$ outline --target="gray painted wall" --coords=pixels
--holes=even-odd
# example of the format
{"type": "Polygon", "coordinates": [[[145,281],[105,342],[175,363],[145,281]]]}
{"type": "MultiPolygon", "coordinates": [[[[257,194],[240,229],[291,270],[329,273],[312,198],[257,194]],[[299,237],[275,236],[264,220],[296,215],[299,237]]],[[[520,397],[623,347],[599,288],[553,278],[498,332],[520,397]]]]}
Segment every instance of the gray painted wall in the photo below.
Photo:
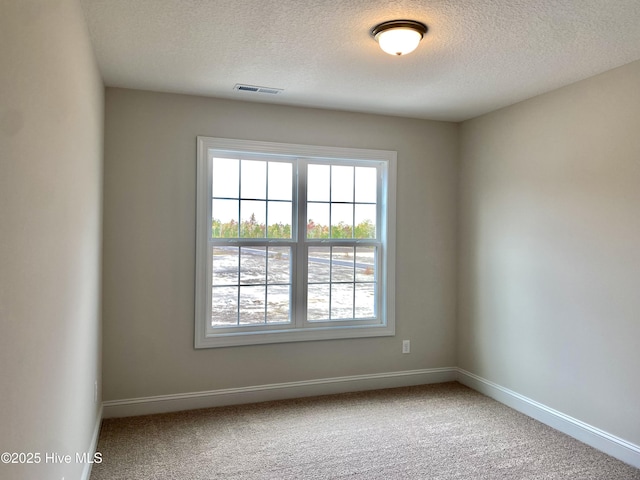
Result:
{"type": "Polygon", "coordinates": [[[108,88],[106,92],[104,247],[104,395],[106,400],[200,391],[341,376],[449,366],[455,365],[456,204],[458,129],[456,124],[223,100],[199,97],[108,88]],[[199,350],[193,349],[195,228],[196,135],[318,145],[394,150],[398,151],[397,248],[397,335],[393,337],[296,343],[199,350]],[[401,339],[411,339],[412,353],[401,355],[401,339]]]}
{"type": "Polygon", "coordinates": [[[640,445],[640,347],[640,212],[640,61],[464,123],[461,130],[459,343],[459,366],[469,371],[622,438],[640,445]]]}
{"type": "MultiPolygon", "coordinates": [[[[100,382],[100,290],[103,100],[104,89],[97,70],[81,10],[76,0],[2,0],[0,19],[0,434],[0,452],[53,452],[63,455],[87,451],[90,447],[99,408],[94,401],[94,381],[100,382]]],[[[43,457],[40,465],[0,465],[0,479],[80,479],[83,464],[45,464],[43,457]]]]}

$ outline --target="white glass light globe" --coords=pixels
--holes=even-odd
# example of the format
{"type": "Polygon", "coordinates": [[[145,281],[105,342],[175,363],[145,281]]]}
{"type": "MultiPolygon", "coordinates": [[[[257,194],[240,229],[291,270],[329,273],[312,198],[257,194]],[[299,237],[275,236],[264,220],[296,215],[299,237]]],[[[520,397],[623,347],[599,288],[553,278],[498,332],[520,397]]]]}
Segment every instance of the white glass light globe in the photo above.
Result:
{"type": "Polygon", "coordinates": [[[404,55],[409,53],[416,49],[422,38],[422,33],[410,28],[399,27],[397,28],[392,28],[379,33],[376,37],[382,50],[391,55],[404,55]]]}

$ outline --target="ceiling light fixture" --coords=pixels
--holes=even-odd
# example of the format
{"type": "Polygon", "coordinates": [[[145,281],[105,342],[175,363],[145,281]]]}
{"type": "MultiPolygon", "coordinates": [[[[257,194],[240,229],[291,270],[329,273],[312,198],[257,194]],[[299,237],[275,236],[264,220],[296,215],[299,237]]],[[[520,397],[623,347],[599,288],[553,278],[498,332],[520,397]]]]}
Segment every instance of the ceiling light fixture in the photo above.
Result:
{"type": "Polygon", "coordinates": [[[414,51],[429,28],[423,23],[411,20],[394,20],[379,24],[371,30],[371,34],[379,44],[382,50],[391,55],[399,56],[408,54],[414,51]]]}

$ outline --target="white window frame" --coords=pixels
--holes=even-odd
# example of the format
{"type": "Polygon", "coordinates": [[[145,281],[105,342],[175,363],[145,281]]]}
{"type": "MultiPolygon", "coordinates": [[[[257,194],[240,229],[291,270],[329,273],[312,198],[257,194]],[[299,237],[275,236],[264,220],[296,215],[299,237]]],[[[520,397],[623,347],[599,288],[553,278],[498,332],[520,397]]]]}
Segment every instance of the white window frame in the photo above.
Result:
{"type": "Polygon", "coordinates": [[[395,336],[395,233],[397,152],[393,151],[304,145],[242,140],[199,136],[197,140],[196,247],[195,282],[195,348],[207,348],[318,340],[387,336],[395,336]],[[298,217],[297,226],[302,232],[297,236],[296,228],[292,224],[292,240],[288,241],[279,239],[242,239],[238,242],[243,246],[258,245],[292,245],[292,301],[291,312],[293,323],[285,325],[268,325],[235,327],[220,329],[211,327],[212,258],[211,253],[211,211],[212,165],[213,151],[219,155],[237,153],[266,158],[270,156],[293,159],[297,162],[329,163],[334,165],[342,163],[354,164],[364,162],[377,162],[381,176],[378,187],[379,217],[376,223],[378,248],[378,317],[375,324],[360,321],[306,322],[305,288],[307,275],[304,249],[311,245],[333,245],[337,240],[306,240],[304,211],[297,206],[306,203],[306,191],[294,189],[293,214],[298,217]]]}

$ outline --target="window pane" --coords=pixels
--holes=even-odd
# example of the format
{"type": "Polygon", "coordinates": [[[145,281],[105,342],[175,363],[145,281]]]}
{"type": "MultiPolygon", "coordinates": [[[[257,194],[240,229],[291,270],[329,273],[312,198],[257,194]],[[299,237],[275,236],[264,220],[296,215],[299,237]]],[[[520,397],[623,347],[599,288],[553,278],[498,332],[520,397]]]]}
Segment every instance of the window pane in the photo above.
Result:
{"type": "Polygon", "coordinates": [[[239,234],[238,213],[238,201],[234,200],[217,200],[215,198],[212,202],[212,238],[237,238],[239,234]]]}
{"type": "Polygon", "coordinates": [[[355,318],[375,318],[375,284],[355,284],[355,318]]]}
{"type": "Polygon", "coordinates": [[[376,238],[376,205],[355,205],[355,225],[354,238],[376,238]]]}
{"type": "Polygon", "coordinates": [[[266,199],[266,186],[267,162],[261,161],[241,160],[241,198],[258,199],[266,199]]]}
{"type": "Polygon", "coordinates": [[[279,162],[268,162],[268,198],[272,200],[292,200],[292,164],[279,162]]]}
{"type": "Polygon", "coordinates": [[[291,226],[292,224],[292,202],[276,202],[270,201],[268,204],[268,227],[267,236],[270,238],[291,238],[292,232],[291,226]]]}
{"type": "Polygon", "coordinates": [[[331,284],[331,320],[346,319],[353,319],[354,293],[354,284],[331,284]]]}
{"type": "Polygon", "coordinates": [[[324,238],[329,238],[329,203],[309,203],[307,207],[307,238],[311,239],[324,238]]]}
{"type": "Polygon", "coordinates": [[[211,324],[213,327],[220,326],[225,326],[236,325],[238,320],[238,287],[214,287],[212,290],[212,301],[211,324]]]}
{"type": "Polygon", "coordinates": [[[307,318],[309,321],[318,320],[329,320],[329,300],[330,286],[327,284],[323,284],[319,285],[308,285],[307,306],[307,318]]]}
{"type": "Polygon", "coordinates": [[[290,323],[290,286],[267,286],[267,323],[290,323]]]}
{"type": "Polygon", "coordinates": [[[354,282],[354,247],[333,247],[332,250],[331,264],[332,270],[332,282],[354,282]]]}
{"type": "Polygon", "coordinates": [[[212,183],[212,196],[217,197],[238,198],[239,180],[239,161],[235,159],[213,158],[212,183]]]}
{"type": "Polygon", "coordinates": [[[291,260],[290,247],[268,247],[268,283],[272,284],[276,283],[281,284],[291,284],[291,260]]]}
{"type": "Polygon", "coordinates": [[[331,202],[353,202],[354,186],[354,167],[348,166],[333,166],[331,174],[331,202]]]}
{"type": "Polygon", "coordinates": [[[248,201],[242,200],[240,207],[241,222],[240,231],[240,236],[243,238],[264,238],[266,234],[266,201],[248,201]]]}
{"type": "Polygon", "coordinates": [[[309,247],[308,254],[308,283],[328,283],[330,280],[330,271],[331,251],[330,247],[309,247]]]}
{"type": "Polygon", "coordinates": [[[330,199],[330,166],[326,165],[315,165],[312,164],[308,165],[307,182],[307,201],[315,201],[328,202],[330,199]]]}
{"type": "Polygon", "coordinates": [[[376,279],[376,266],[375,247],[356,247],[356,282],[374,282],[376,279]]]}
{"type": "Polygon", "coordinates": [[[266,284],[266,247],[242,247],[240,250],[241,255],[240,262],[240,284],[266,284]]]}
{"type": "Polygon", "coordinates": [[[237,285],[239,276],[239,251],[238,247],[213,247],[212,256],[212,285],[237,285]]]}
{"type": "Polygon", "coordinates": [[[352,238],[353,234],[353,204],[335,204],[331,203],[331,238],[352,238]]]}
{"type": "Polygon", "coordinates": [[[377,171],[375,168],[363,167],[356,167],[355,172],[355,202],[376,203],[377,199],[377,171]]]}
{"type": "Polygon", "coordinates": [[[253,324],[264,324],[266,311],[265,298],[266,287],[264,286],[240,286],[240,308],[239,321],[240,325],[253,324]]]}

